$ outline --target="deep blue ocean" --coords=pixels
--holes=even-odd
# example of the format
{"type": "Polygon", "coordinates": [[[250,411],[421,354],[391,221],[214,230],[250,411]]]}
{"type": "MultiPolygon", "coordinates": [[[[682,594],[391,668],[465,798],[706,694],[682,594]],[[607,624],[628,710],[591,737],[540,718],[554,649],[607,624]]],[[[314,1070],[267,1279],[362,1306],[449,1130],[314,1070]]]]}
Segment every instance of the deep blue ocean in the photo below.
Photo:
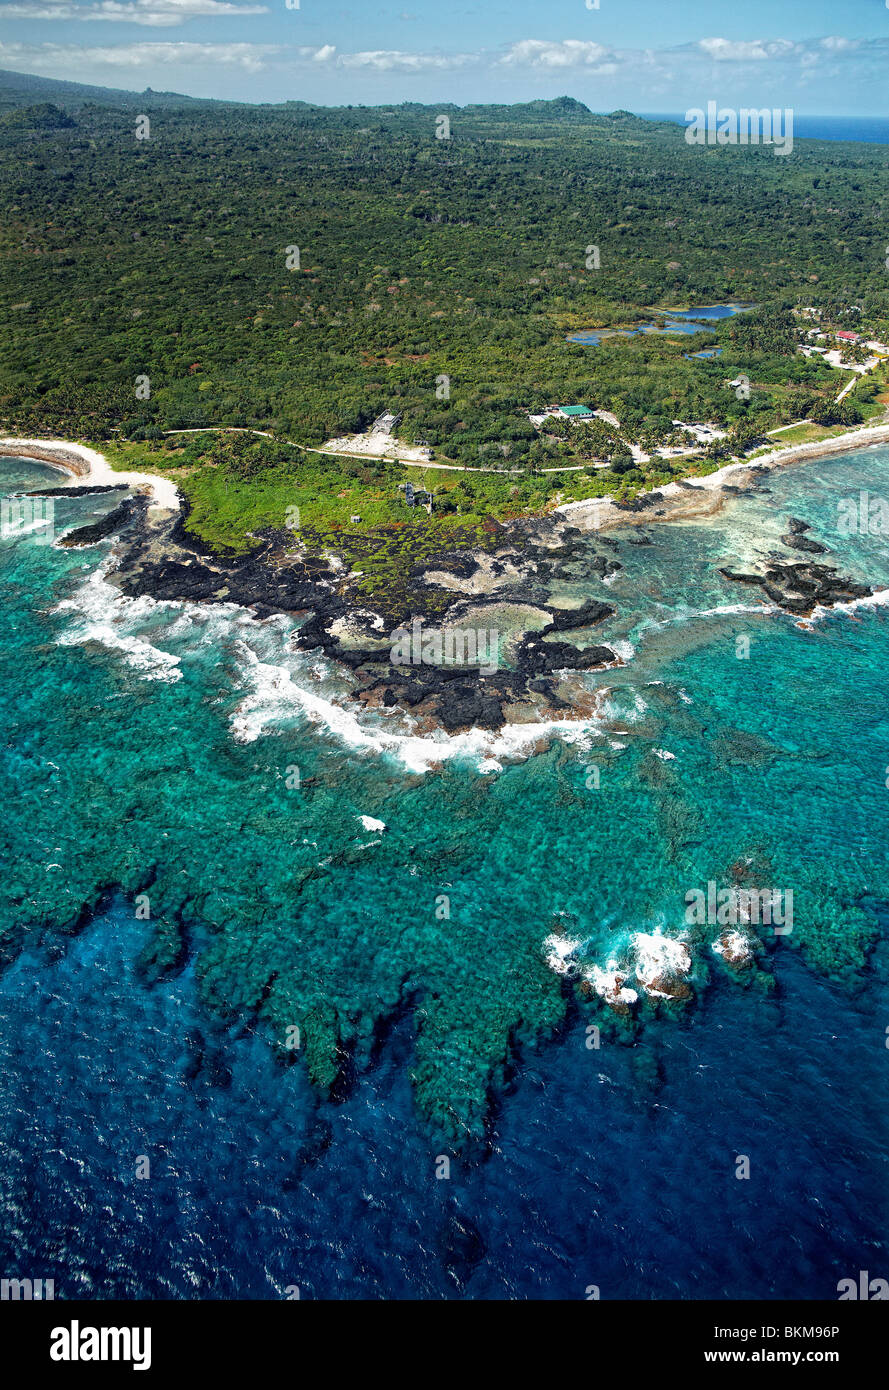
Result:
{"type": "MultiPolygon", "coordinates": [[[[39,544],[39,528],[0,541],[0,585],[3,970],[0,979],[0,1273],[55,1280],[57,1298],[283,1298],[297,1286],[302,1298],[569,1299],[834,1298],[840,1278],[889,1275],[889,1121],[887,1117],[889,733],[889,608],[866,602],[800,625],[717,573],[778,549],[789,514],[807,520],[845,573],[889,585],[886,537],[839,531],[839,501],[885,493],[889,451],[881,448],[784,469],[713,519],[611,533],[624,568],[608,586],[582,566],[565,584],[564,602],[604,596],[618,610],[602,635],[619,644],[627,665],[583,679],[610,692],[587,727],[431,741],[388,716],[352,712],[340,674],[287,645],[288,620],[257,622],[241,610],[123,600],[105,580],[109,544],[74,550],[39,544]],[[793,933],[755,942],[756,966],[735,972],[711,948],[719,928],[689,934],[681,913],[686,887],[723,877],[737,860],[796,894],[793,933]],[[641,959],[642,942],[687,941],[691,996],[678,1006],[640,995],[631,1026],[552,967],[554,938],[588,971],[641,959]],[[307,1074],[336,1034],[352,1059],[328,1095],[307,1074]],[[278,1029],[289,1016],[304,1025],[303,1051],[284,1059],[278,1029]],[[151,969],[158,919],[176,938],[166,969],[151,969]],[[463,1143],[439,1121],[442,1101],[476,1137],[463,1143]],[[287,792],[283,770],[300,765],[303,790],[287,792]],[[452,917],[437,921],[432,905],[446,891],[452,917]],[[137,913],[139,893],[151,899],[150,921],[137,913]]],[[[56,503],[56,530],[99,516],[112,502],[73,495],[56,503]]],[[[2,460],[3,492],[58,481],[40,464],[2,460]]]]}
{"type": "MultiPolygon", "coordinates": [[[[795,138],[889,144],[889,117],[825,116],[801,114],[794,112],[793,131],[795,138]]],[[[668,121],[686,125],[684,113],[639,113],[649,120],[668,121]]]]}

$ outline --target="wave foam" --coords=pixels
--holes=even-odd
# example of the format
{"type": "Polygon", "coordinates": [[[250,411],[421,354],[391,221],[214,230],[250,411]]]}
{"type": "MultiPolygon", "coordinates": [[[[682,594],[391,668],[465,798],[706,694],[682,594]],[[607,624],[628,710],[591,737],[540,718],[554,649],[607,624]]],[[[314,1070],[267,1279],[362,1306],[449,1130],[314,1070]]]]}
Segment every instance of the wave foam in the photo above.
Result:
{"type": "Polygon", "coordinates": [[[627,663],[632,660],[636,653],[636,649],[630,641],[625,639],[618,639],[609,641],[610,647],[620,659],[627,663]]]}
{"type": "Polygon", "coordinates": [[[692,966],[692,957],[686,942],[680,937],[670,937],[658,932],[654,933],[636,932],[632,939],[636,960],[636,977],[649,997],[664,998],[672,997],[671,991],[663,989],[664,982],[689,974],[692,966]]]}
{"type": "Polygon", "coordinates": [[[838,603],[830,606],[817,605],[810,616],[797,622],[796,626],[802,628],[810,628],[833,613],[839,613],[852,614],[860,609],[876,609],[889,607],[889,586],[868,595],[842,603],[838,603]]]}
{"type": "Polygon", "coordinates": [[[242,673],[253,689],[243,696],[230,722],[236,742],[253,742],[271,726],[300,714],[353,750],[394,757],[411,772],[424,773],[447,760],[468,759],[476,762],[484,772],[493,774],[502,759],[526,756],[538,744],[559,735],[567,743],[586,743],[599,728],[594,720],[558,720],[509,725],[495,732],[475,728],[452,736],[439,729],[426,736],[398,732],[362,723],[356,711],[301,686],[286,667],[262,661],[245,641],[235,643],[242,661],[242,673]]]}
{"type": "MultiPolygon", "coordinates": [[[[688,996],[689,990],[684,980],[692,972],[693,958],[684,936],[668,936],[658,930],[654,932],[635,932],[630,935],[628,946],[621,960],[611,956],[604,966],[596,963],[583,965],[580,969],[580,977],[594,992],[619,1013],[627,1013],[630,1006],[638,1001],[640,989],[649,999],[681,999],[688,996]],[[628,982],[632,978],[639,989],[632,988],[628,982]]],[[[577,974],[580,963],[577,958],[586,944],[583,940],[552,934],[543,943],[544,957],[549,968],[561,975],[571,977],[577,974]]]]}
{"type": "Polygon", "coordinates": [[[180,658],[159,648],[128,630],[160,605],[149,597],[134,599],[122,594],[108,582],[107,575],[111,567],[110,561],[106,561],[90,574],[87,580],[68,598],[60,601],[52,611],[72,615],[72,623],[57,636],[57,644],[63,646],[83,645],[94,642],[122,654],[128,665],[147,679],[175,682],[181,678],[180,658]]]}

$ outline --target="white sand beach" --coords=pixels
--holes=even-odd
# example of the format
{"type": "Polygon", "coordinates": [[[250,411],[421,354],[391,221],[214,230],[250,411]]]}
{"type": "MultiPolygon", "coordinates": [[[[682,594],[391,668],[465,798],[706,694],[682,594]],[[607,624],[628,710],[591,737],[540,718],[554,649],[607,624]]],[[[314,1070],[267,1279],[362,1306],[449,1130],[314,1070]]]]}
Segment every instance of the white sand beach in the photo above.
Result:
{"type": "Polygon", "coordinates": [[[181,508],[178,491],[173,480],[151,474],[115,470],[101,453],[82,445],[61,440],[18,439],[6,437],[0,439],[0,456],[17,456],[37,459],[65,473],[70,477],[72,486],[79,484],[129,486],[141,492],[149,492],[152,498],[150,509],[177,511],[181,508]]]}

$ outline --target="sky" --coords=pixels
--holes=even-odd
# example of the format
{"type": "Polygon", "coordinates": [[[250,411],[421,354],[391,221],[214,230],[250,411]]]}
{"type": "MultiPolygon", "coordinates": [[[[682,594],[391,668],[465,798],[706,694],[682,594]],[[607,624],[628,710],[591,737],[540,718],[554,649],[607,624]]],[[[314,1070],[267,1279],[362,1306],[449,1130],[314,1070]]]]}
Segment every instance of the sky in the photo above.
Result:
{"type": "Polygon", "coordinates": [[[328,105],[516,101],[570,94],[597,111],[678,112],[715,100],[721,106],[770,106],[823,115],[889,115],[889,0],[749,0],[737,5],[715,5],[712,0],[394,0],[157,0],[0,0],[0,68],[105,86],[261,102],[299,99],[328,105]]]}

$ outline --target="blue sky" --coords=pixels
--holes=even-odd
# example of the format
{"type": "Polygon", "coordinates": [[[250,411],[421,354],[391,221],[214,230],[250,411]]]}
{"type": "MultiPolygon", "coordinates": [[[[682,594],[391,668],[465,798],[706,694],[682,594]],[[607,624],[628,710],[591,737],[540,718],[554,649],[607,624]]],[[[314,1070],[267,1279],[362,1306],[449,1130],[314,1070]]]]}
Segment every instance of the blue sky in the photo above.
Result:
{"type": "Polygon", "coordinates": [[[350,0],[297,0],[219,0],[0,0],[0,68],[136,90],[151,88],[255,101],[305,100],[331,104],[351,103],[513,101],[570,94],[596,110],[683,111],[715,99],[720,105],[789,106],[804,114],[889,115],[889,0],[748,0],[741,6],[716,5],[710,0],[599,0],[549,0],[350,0]]]}

